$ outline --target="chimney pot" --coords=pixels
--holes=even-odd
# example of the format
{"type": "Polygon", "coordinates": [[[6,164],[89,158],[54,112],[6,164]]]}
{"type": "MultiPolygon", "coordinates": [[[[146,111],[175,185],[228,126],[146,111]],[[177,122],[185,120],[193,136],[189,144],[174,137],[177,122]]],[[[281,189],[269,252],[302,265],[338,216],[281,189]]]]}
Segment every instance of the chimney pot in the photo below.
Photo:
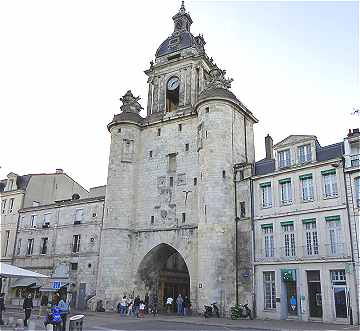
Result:
{"type": "Polygon", "coordinates": [[[60,174],[64,173],[63,169],[59,168],[56,169],[56,174],[60,174]]]}

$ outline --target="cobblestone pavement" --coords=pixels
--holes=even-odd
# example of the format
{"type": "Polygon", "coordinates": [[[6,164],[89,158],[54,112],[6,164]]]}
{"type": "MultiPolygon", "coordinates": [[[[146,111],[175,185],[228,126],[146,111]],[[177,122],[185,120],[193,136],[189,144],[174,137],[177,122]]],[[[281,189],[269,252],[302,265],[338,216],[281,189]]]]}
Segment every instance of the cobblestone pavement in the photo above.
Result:
{"type": "MultiPolygon", "coordinates": [[[[329,324],[297,321],[252,320],[242,320],[234,321],[227,319],[216,319],[218,318],[205,319],[200,316],[181,317],[172,315],[146,316],[142,319],[128,317],[122,318],[116,313],[103,313],[85,312],[84,330],[94,331],[97,330],[101,331],[144,330],[204,330],[225,330],[229,331],[234,330],[247,330],[251,331],[266,330],[359,330],[358,327],[346,325],[329,324]]],[[[38,318],[34,315],[31,321],[35,322],[35,330],[44,330],[42,323],[42,319],[38,318]]],[[[5,315],[5,319],[12,315],[16,319],[23,316],[19,311],[8,312],[5,315]]],[[[1,330],[13,330],[13,328],[6,327],[2,327],[1,330]]]]}

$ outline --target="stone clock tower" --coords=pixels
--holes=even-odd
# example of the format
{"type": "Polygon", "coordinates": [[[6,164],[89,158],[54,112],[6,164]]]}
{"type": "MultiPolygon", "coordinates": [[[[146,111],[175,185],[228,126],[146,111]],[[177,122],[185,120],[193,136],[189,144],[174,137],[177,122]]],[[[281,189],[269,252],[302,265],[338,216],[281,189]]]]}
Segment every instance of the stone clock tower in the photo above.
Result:
{"type": "Polygon", "coordinates": [[[111,139],[104,217],[101,241],[100,260],[96,297],[104,301],[107,309],[115,307],[123,295],[157,294],[161,303],[166,296],[189,295],[195,309],[201,310],[204,305],[216,300],[224,313],[235,302],[236,291],[242,303],[252,303],[252,289],[249,180],[254,159],[253,124],[258,121],[230,90],[232,80],[225,77],[226,72],[218,67],[205,52],[203,35],[194,36],[191,32],[192,19],[182,3],[179,12],[173,16],[174,30],[157,49],[154,60],[145,72],[148,78],[147,116],[143,118],[139,114],[142,108],[139,98],[129,91],[121,98],[122,103],[121,110],[108,125],[111,139]],[[238,229],[241,239],[240,251],[235,253],[235,209],[240,210],[240,201],[242,210],[238,229]],[[243,175],[235,199],[234,164],[241,164],[243,175]],[[248,276],[236,280],[236,274],[248,276]],[[234,269],[238,255],[238,272],[234,269]]]}

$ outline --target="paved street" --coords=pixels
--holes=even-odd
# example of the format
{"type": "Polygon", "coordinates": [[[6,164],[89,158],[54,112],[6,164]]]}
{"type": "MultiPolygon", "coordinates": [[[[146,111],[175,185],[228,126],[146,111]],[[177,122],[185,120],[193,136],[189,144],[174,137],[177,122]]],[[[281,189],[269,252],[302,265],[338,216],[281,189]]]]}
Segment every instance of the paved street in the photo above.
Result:
{"type": "MultiPolygon", "coordinates": [[[[254,320],[242,320],[234,321],[227,319],[220,319],[214,318],[205,320],[202,316],[180,317],[173,315],[147,316],[143,319],[131,318],[120,318],[118,314],[114,313],[103,313],[85,312],[86,316],[84,322],[84,330],[103,330],[107,331],[118,330],[177,330],[245,330],[253,331],[262,330],[352,330],[359,330],[355,326],[332,324],[316,323],[298,321],[254,320]]],[[[17,319],[23,316],[19,310],[10,311],[5,312],[5,321],[10,315],[17,319]]],[[[42,323],[42,319],[37,319],[34,315],[32,320],[35,322],[36,330],[44,330],[42,323]]],[[[8,328],[4,327],[0,330],[13,330],[13,328],[8,328]]]]}

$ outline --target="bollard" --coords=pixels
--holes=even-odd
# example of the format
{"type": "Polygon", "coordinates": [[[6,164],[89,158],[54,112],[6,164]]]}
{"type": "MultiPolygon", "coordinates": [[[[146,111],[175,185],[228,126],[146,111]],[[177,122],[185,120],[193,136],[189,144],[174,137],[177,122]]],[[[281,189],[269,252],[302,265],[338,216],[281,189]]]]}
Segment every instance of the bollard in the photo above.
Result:
{"type": "Polygon", "coordinates": [[[28,331],[36,331],[36,324],[34,320],[29,320],[28,323],[28,331]]]}
{"type": "Polygon", "coordinates": [[[84,315],[75,315],[71,317],[70,316],[69,323],[69,331],[82,331],[83,329],[83,325],[84,315]]]}
{"type": "Polygon", "coordinates": [[[51,324],[47,324],[46,329],[46,331],[53,331],[53,325],[51,324]]]}

